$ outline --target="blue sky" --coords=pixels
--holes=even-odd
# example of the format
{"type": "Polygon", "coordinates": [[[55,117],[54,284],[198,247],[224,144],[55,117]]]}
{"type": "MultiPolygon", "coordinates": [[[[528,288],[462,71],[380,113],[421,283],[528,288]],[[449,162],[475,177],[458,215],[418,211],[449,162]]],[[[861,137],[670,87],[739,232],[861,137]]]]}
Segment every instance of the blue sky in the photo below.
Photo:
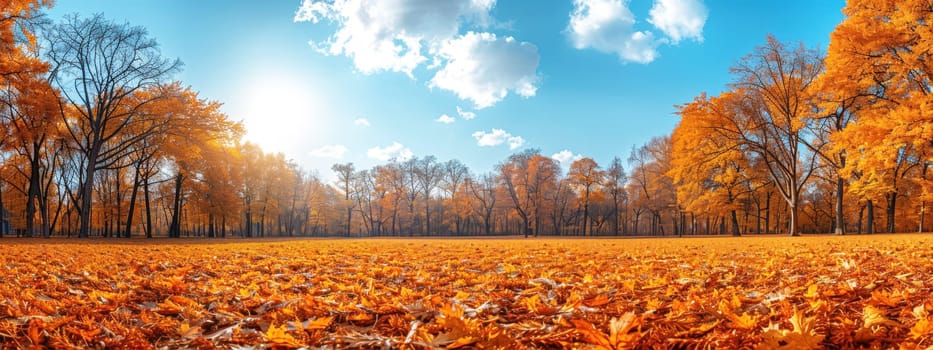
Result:
{"type": "Polygon", "coordinates": [[[176,78],[210,98],[224,103],[224,110],[233,120],[244,120],[248,138],[269,151],[283,152],[302,166],[330,180],[332,163],[354,162],[359,169],[385,162],[388,156],[433,155],[442,160],[457,158],[479,173],[492,170],[494,165],[520,149],[533,147],[564,160],[582,154],[606,166],[615,155],[626,159],[633,146],[670,132],[677,122],[674,105],[685,103],[701,92],[718,93],[731,81],[728,67],[763,43],[768,32],[785,42],[799,42],[825,50],[831,30],[842,20],[843,1],[579,0],[340,0],[335,3],[315,1],[122,0],[59,0],[49,14],[55,20],[67,13],[103,13],[110,18],[145,27],[161,45],[164,55],[183,59],[186,67],[176,78]]]}

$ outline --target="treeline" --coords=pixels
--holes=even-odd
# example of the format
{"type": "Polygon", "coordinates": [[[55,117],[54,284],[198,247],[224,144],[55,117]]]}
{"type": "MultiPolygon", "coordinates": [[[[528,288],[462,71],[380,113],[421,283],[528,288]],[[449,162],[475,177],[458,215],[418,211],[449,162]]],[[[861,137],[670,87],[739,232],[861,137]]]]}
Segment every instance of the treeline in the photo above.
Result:
{"type": "Polygon", "coordinates": [[[156,44],[142,28],[115,23],[99,15],[89,18],[69,17],[53,24],[36,15],[46,2],[15,0],[2,8],[0,27],[0,125],[0,232],[29,236],[167,236],[246,237],[276,236],[549,235],[670,235],[827,232],[845,233],[923,231],[931,215],[925,205],[931,198],[930,164],[933,139],[930,52],[933,32],[926,30],[933,11],[921,1],[890,4],[850,0],[845,9],[846,19],[834,30],[827,55],[800,45],[790,46],[772,38],[733,66],[733,83],[715,97],[704,94],[678,108],[681,121],[670,136],[657,137],[604,165],[584,156],[564,165],[534,149],[520,151],[499,162],[491,172],[476,174],[457,159],[442,161],[430,156],[399,159],[366,170],[349,163],[333,165],[336,181],[329,184],[279,154],[268,154],[254,144],[241,142],[242,126],[219,111],[220,103],[200,98],[195,90],[171,79],[182,63],[161,57],[156,44]]]}

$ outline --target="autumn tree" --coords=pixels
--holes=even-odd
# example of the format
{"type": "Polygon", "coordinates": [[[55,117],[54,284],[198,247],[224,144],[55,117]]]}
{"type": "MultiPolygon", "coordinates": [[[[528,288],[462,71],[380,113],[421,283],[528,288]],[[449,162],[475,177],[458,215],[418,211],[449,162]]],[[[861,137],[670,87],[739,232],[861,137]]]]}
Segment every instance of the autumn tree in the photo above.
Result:
{"type": "Polygon", "coordinates": [[[162,80],[180,69],[182,62],[163,58],[156,43],[143,28],[113,22],[98,14],[86,19],[70,14],[60,23],[52,27],[46,34],[48,39],[46,56],[51,64],[51,80],[61,93],[66,104],[76,106],[77,116],[71,117],[62,114],[62,119],[72,140],[85,158],[85,169],[84,182],[81,187],[81,224],[79,236],[85,237],[89,235],[95,172],[109,167],[128,154],[131,145],[155,130],[156,126],[141,130],[136,137],[119,138],[131,126],[144,120],[138,114],[139,109],[161,96],[131,102],[131,96],[139,90],[158,85],[162,80]]]}
{"type": "Polygon", "coordinates": [[[10,135],[5,136],[5,140],[18,156],[24,157],[26,168],[24,172],[28,178],[26,192],[26,233],[30,236],[36,233],[46,237],[50,234],[49,207],[47,184],[53,176],[55,162],[53,158],[58,156],[63,146],[58,140],[57,113],[58,95],[39,72],[14,74],[7,77],[5,85],[0,93],[0,106],[4,106],[0,115],[0,124],[10,129],[10,135]],[[41,227],[37,232],[34,223],[37,209],[40,213],[41,227]]]}
{"type": "Polygon", "coordinates": [[[202,172],[206,165],[204,160],[212,148],[232,147],[238,142],[243,132],[241,123],[231,121],[220,109],[221,103],[202,98],[191,87],[182,87],[178,82],[167,85],[157,85],[140,91],[137,95],[144,95],[138,99],[151,101],[139,108],[138,116],[145,116],[136,125],[143,130],[135,130],[131,137],[141,139],[136,134],[143,133],[141,140],[155,139],[159,155],[170,161],[175,171],[173,178],[173,202],[169,237],[180,237],[182,220],[181,216],[185,193],[184,185],[188,179],[197,179],[203,176],[202,172]],[[159,131],[157,136],[150,131],[159,131]],[[155,95],[160,97],[151,97],[145,94],[155,95]]]}
{"type": "Polygon", "coordinates": [[[800,195],[812,174],[816,164],[816,154],[805,147],[804,142],[809,136],[805,123],[816,109],[810,89],[811,85],[823,69],[823,59],[817,51],[805,48],[802,44],[792,50],[770,35],[765,45],[757,48],[731,69],[736,78],[732,88],[741,96],[742,103],[732,115],[733,121],[710,130],[724,137],[738,140],[738,144],[760,157],[763,161],[771,178],[788,206],[788,235],[798,236],[797,223],[800,195]]]}
{"type": "Polygon", "coordinates": [[[680,107],[681,120],[672,135],[672,166],[669,173],[677,187],[677,200],[690,212],[701,212],[716,207],[716,212],[706,213],[711,214],[724,211],[728,212],[733,236],[741,235],[737,213],[743,198],[757,186],[753,182],[750,155],[741,140],[728,135],[709,131],[720,129],[722,125],[731,125],[736,118],[737,109],[743,97],[733,92],[726,92],[719,96],[709,98],[702,94],[690,103],[680,107]]]}
{"type": "Polygon", "coordinates": [[[556,161],[551,158],[543,156],[535,149],[530,149],[511,155],[508,159],[497,166],[500,183],[510,198],[514,209],[522,221],[522,233],[526,238],[533,233],[537,235],[545,204],[545,199],[548,193],[556,188],[560,169],[556,161]]]}
{"type": "Polygon", "coordinates": [[[36,41],[35,28],[36,20],[41,17],[41,12],[43,8],[51,7],[53,2],[48,0],[7,0],[0,4],[0,83],[6,84],[6,79],[19,74],[29,74],[44,73],[47,68],[47,64],[30,52],[35,47],[36,41]]]}
{"type": "MultiPolygon", "coordinates": [[[[40,76],[48,70],[48,65],[36,56],[37,42],[35,34],[35,26],[43,8],[51,7],[52,2],[44,0],[11,0],[0,3],[0,88],[6,91],[0,98],[0,102],[8,112],[3,114],[10,119],[0,119],[0,149],[12,137],[17,136],[14,127],[19,126],[11,120],[16,116],[27,117],[28,121],[40,121],[33,118],[45,119],[40,116],[26,116],[14,111],[16,102],[23,95],[19,93],[31,88],[25,85],[44,84],[40,76]]],[[[39,170],[35,161],[31,161],[29,199],[33,204],[40,199],[37,180],[39,170]]],[[[36,160],[42,149],[34,147],[39,143],[32,142],[33,152],[28,152],[31,159],[36,160]]],[[[2,197],[2,180],[0,180],[0,222],[5,212],[2,197]]],[[[46,90],[38,89],[36,94],[43,95],[46,90]]],[[[31,128],[33,132],[41,133],[41,129],[31,128]]],[[[45,138],[37,137],[34,141],[45,138]]],[[[27,231],[32,232],[32,226],[27,231]]],[[[33,127],[38,126],[30,122],[33,127]]],[[[47,229],[43,229],[47,235],[47,229]]]]}
{"type": "Polygon", "coordinates": [[[847,16],[833,31],[826,60],[827,64],[826,72],[821,78],[821,92],[838,105],[827,107],[830,111],[842,110],[848,106],[856,106],[857,122],[832,135],[833,151],[845,153],[850,160],[844,164],[843,174],[854,181],[852,191],[857,195],[867,198],[870,206],[872,198],[883,198],[887,205],[887,230],[893,232],[897,198],[905,195],[905,182],[916,182],[921,210],[924,201],[929,199],[933,186],[924,178],[923,169],[930,164],[930,156],[933,152],[933,119],[927,107],[933,100],[929,86],[933,71],[933,65],[928,58],[931,54],[933,34],[928,28],[933,16],[928,1],[916,0],[889,2],[850,0],[842,12],[847,16]]]}
{"type": "MultiPolygon", "coordinates": [[[[570,183],[576,186],[579,192],[583,209],[582,234],[587,236],[587,226],[591,226],[589,213],[590,197],[591,192],[595,189],[594,186],[600,186],[604,180],[606,174],[593,159],[585,157],[572,162],[568,172],[568,176],[570,183]]],[[[592,228],[590,228],[590,233],[592,236],[592,228]]]]}
{"type": "Polygon", "coordinates": [[[632,169],[630,177],[629,192],[632,199],[632,209],[635,217],[633,228],[637,233],[640,216],[645,212],[651,213],[649,230],[651,234],[665,234],[662,220],[662,216],[666,209],[676,208],[676,197],[672,180],[668,175],[671,165],[671,140],[669,136],[654,137],[646,144],[637,148],[633,148],[628,160],[632,169]]]}
{"type": "Polygon", "coordinates": [[[389,212],[387,220],[390,220],[389,230],[392,235],[398,234],[399,216],[399,211],[404,195],[403,193],[405,189],[402,170],[395,161],[388,164],[377,166],[372,171],[376,189],[381,193],[379,201],[380,206],[389,212]]]}

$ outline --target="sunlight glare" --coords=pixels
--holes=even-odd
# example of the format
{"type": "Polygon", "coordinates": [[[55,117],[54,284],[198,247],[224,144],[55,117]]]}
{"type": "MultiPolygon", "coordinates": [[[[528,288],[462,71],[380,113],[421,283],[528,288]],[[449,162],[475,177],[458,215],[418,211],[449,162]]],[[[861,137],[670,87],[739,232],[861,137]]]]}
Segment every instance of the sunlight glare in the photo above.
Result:
{"type": "Polygon", "coordinates": [[[316,121],[320,120],[319,114],[321,110],[317,95],[308,82],[299,81],[284,74],[266,74],[247,85],[242,102],[246,102],[244,119],[248,132],[245,139],[258,144],[268,152],[283,152],[287,154],[299,154],[303,141],[311,137],[314,132],[316,121]]]}

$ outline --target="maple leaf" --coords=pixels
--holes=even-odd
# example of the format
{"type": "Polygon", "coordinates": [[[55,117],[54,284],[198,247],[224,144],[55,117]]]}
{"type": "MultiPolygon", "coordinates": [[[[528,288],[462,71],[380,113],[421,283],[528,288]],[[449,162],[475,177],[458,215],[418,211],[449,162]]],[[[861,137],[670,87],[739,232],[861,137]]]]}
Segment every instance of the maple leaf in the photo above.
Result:
{"type": "Polygon", "coordinates": [[[641,332],[635,331],[632,330],[639,325],[640,321],[633,312],[628,312],[620,318],[614,318],[610,320],[610,343],[618,349],[623,348],[629,348],[634,347],[635,344],[642,336],[641,332]]]}
{"type": "Polygon", "coordinates": [[[822,348],[821,344],[825,337],[815,333],[815,317],[806,318],[803,312],[795,309],[793,315],[788,319],[793,326],[793,330],[779,329],[777,325],[771,324],[763,330],[763,334],[764,342],[755,347],[757,349],[817,349],[822,348]]]}
{"type": "Polygon", "coordinates": [[[590,323],[584,320],[570,320],[576,328],[577,332],[581,334],[587,343],[595,345],[600,349],[628,349],[633,348],[642,337],[642,333],[634,329],[640,324],[640,321],[633,312],[628,312],[620,318],[611,318],[609,326],[609,336],[597,329],[590,323]]]}
{"type": "Polygon", "coordinates": [[[875,307],[870,305],[866,305],[863,309],[863,328],[871,328],[876,325],[898,326],[899,324],[887,318],[881,310],[875,307]]]}
{"type": "Polygon", "coordinates": [[[929,317],[931,318],[920,319],[914,326],[910,328],[910,333],[912,338],[916,339],[920,339],[929,335],[933,335],[933,317],[929,317]]]}
{"type": "Polygon", "coordinates": [[[299,348],[305,346],[287,332],[287,327],[285,326],[278,327],[271,324],[264,335],[267,344],[273,347],[294,348],[299,348]]]}

